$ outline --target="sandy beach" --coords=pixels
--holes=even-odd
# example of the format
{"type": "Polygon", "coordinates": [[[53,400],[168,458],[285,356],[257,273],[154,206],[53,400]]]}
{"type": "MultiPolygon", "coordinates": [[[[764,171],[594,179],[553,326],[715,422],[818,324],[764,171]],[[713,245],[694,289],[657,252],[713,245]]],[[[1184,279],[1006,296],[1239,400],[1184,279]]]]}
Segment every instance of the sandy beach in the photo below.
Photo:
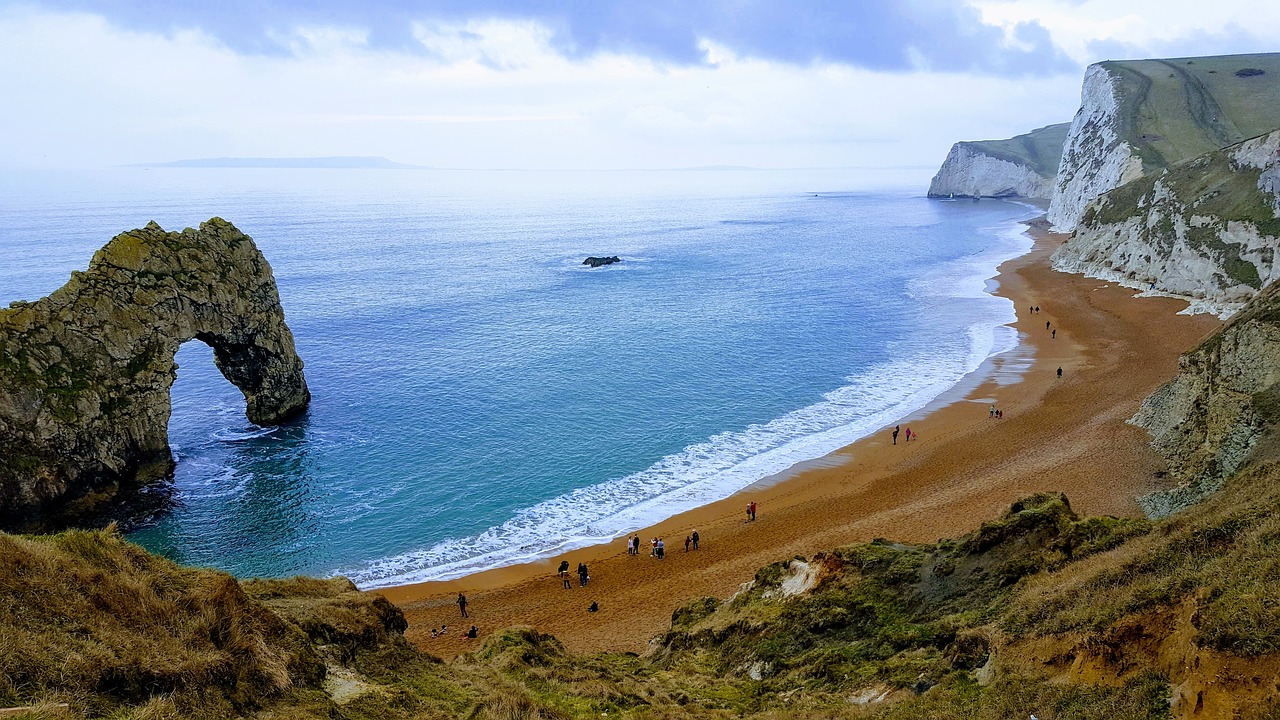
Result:
{"type": "Polygon", "coordinates": [[[923,543],[964,533],[1003,511],[1013,500],[1035,491],[1063,491],[1081,514],[1138,515],[1135,496],[1161,488],[1161,461],[1147,446],[1145,432],[1126,424],[1146,395],[1173,375],[1181,354],[1221,324],[1214,316],[1177,316],[1187,303],[1165,298],[1134,298],[1134,291],[1101,281],[1051,271],[1047,258],[1065,236],[1034,230],[1034,250],[1001,266],[997,293],[1015,302],[1020,350],[989,361],[966,394],[957,393],[900,423],[920,435],[917,440],[892,444],[889,427],[800,470],[637,532],[644,544],[640,556],[627,555],[623,539],[538,562],[480,573],[453,581],[408,585],[378,591],[404,609],[410,623],[407,637],[423,650],[446,658],[471,649],[478,641],[462,637],[462,630],[474,623],[483,635],[511,625],[529,625],[553,634],[574,651],[645,651],[651,638],[667,630],[673,609],[697,596],[728,597],[767,563],[881,537],[923,543]],[[563,589],[555,571],[561,560],[588,563],[592,580],[586,588],[563,589]],[[665,538],[666,560],[649,558],[648,543],[654,535],[665,538]],[[697,528],[703,549],[685,553],[684,538],[697,528]],[[468,595],[470,619],[461,618],[455,600],[460,590],[468,595]],[[1018,382],[1008,382],[1012,365],[1033,359],[1018,382]],[[746,523],[744,509],[750,500],[758,504],[758,520],[746,523]],[[430,630],[447,622],[448,635],[431,639],[430,630]],[[988,417],[991,403],[1004,411],[1002,420],[988,417]],[[591,601],[599,602],[600,613],[587,613],[591,601]]]}

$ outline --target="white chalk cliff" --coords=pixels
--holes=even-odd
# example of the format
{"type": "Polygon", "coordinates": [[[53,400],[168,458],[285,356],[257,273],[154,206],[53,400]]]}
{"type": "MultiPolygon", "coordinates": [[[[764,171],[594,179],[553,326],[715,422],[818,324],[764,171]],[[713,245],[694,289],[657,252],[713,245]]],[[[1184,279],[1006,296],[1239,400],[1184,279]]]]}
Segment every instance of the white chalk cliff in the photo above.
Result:
{"type": "Polygon", "coordinates": [[[1280,266],[1276,257],[1280,232],[1280,129],[1262,136],[1189,160],[1160,173],[1122,186],[1088,204],[1072,237],[1053,254],[1054,268],[1119,282],[1128,286],[1190,299],[1197,309],[1225,315],[1235,311],[1268,284],[1280,277],[1280,266]]]}
{"type": "Polygon", "coordinates": [[[1064,123],[1044,127],[1008,140],[959,142],[954,144],[938,172],[932,179],[928,193],[930,197],[1018,197],[1048,200],[1051,195],[1068,124],[1064,123]]]}
{"type": "Polygon", "coordinates": [[[1081,106],[1074,118],[1069,129],[1048,211],[1048,219],[1056,231],[1069,232],[1075,229],[1089,201],[1108,191],[1143,175],[1142,163],[1131,145],[1122,137],[1117,80],[1102,64],[1094,64],[1087,69],[1082,89],[1081,106]]]}

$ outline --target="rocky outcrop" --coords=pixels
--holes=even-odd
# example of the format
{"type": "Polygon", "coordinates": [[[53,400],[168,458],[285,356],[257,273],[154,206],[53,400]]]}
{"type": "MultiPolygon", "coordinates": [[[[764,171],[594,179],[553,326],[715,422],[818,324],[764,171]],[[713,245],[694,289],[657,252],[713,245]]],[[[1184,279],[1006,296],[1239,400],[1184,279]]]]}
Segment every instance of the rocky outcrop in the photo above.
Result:
{"type": "Polygon", "coordinates": [[[213,347],[216,366],[244,394],[248,419],[258,425],[277,424],[304,411],[310,397],[269,265],[250,238],[225,221],[215,217],[196,229],[167,233],[155,223],[118,235],[94,255],[86,272],[75,271],[67,284],[39,302],[17,302],[0,312],[0,525],[9,528],[40,528],[76,521],[131,488],[165,477],[174,465],[167,439],[171,388],[176,376],[175,352],[181,344],[195,338],[213,347]]]}
{"type": "Polygon", "coordinates": [[[1273,446],[1272,432],[1280,418],[1280,285],[1272,284],[1260,293],[1220,331],[1181,357],[1179,375],[1147,398],[1132,421],[1152,434],[1152,446],[1168,461],[1170,474],[1181,483],[1177,489],[1140,498],[1140,502],[1150,516],[1162,516],[1186,508],[1217,488],[1261,449],[1273,446]]]}
{"type": "Polygon", "coordinates": [[[1280,276],[1276,255],[1280,240],[1280,131],[1275,131],[1171,167],[1157,175],[1141,178],[1100,196],[1087,207],[1074,235],[1052,256],[1055,268],[1189,299],[1198,309],[1226,315],[1238,309],[1259,290],[1280,276]]]}
{"type": "Polygon", "coordinates": [[[1044,127],[1008,140],[994,141],[970,141],[955,143],[930,185],[928,196],[933,197],[1017,197],[1048,200],[1051,195],[1069,123],[1044,127]]]}
{"type": "Polygon", "coordinates": [[[595,268],[621,262],[620,258],[617,256],[600,257],[592,256],[585,259],[582,264],[595,268]]]}
{"type": "Polygon", "coordinates": [[[1089,66],[1084,80],[1081,106],[1071,124],[1048,215],[1056,231],[1073,232],[1091,200],[1145,174],[1153,174],[1184,161],[1280,128],[1280,53],[1127,61],[1109,61],[1089,66]]]}

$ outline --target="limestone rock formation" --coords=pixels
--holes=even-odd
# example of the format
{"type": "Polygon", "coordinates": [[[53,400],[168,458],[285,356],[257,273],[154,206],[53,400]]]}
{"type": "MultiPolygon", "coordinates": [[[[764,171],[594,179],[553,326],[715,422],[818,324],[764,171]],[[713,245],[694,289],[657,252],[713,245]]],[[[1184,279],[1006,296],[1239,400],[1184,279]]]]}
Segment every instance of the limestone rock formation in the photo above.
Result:
{"type": "Polygon", "coordinates": [[[1271,284],[1260,293],[1220,331],[1181,357],[1179,375],[1147,398],[1131,422],[1151,432],[1153,447],[1168,461],[1171,475],[1182,484],[1175,490],[1139,498],[1148,514],[1159,517],[1186,507],[1217,488],[1261,449],[1275,455],[1274,430],[1280,420],[1280,284],[1271,284]]]}
{"type": "Polygon", "coordinates": [[[1057,231],[1073,232],[1091,200],[1136,178],[1159,171],[1180,162],[1280,128],[1280,53],[1130,61],[1109,61],[1091,65],[1085,74],[1080,108],[1070,126],[1047,217],[1057,231]],[[1259,71],[1240,75],[1240,69],[1259,71]]]}
{"type": "Polygon", "coordinates": [[[1064,123],[1043,127],[1007,140],[993,141],[969,141],[956,143],[930,184],[928,195],[932,197],[1017,197],[1048,200],[1051,196],[1069,124],[1064,123]]]}
{"type": "Polygon", "coordinates": [[[1072,238],[1053,254],[1054,268],[1106,279],[1144,290],[1151,289],[1191,300],[1197,309],[1226,315],[1240,308],[1262,287],[1280,277],[1280,265],[1276,256],[1280,240],[1280,129],[1232,146],[1206,154],[1114,189],[1089,204],[1072,238]]]}
{"type": "Polygon", "coordinates": [[[247,418],[257,425],[274,425],[304,412],[310,398],[292,335],[286,324],[270,266],[250,238],[222,219],[214,218],[195,229],[167,233],[155,223],[118,235],[94,255],[86,272],[73,272],[69,283],[37,302],[17,302],[0,311],[0,527],[32,530],[76,521],[129,489],[168,476],[174,465],[167,439],[171,387],[176,377],[175,353],[181,344],[195,338],[213,347],[216,366],[245,396],[247,418]]]}

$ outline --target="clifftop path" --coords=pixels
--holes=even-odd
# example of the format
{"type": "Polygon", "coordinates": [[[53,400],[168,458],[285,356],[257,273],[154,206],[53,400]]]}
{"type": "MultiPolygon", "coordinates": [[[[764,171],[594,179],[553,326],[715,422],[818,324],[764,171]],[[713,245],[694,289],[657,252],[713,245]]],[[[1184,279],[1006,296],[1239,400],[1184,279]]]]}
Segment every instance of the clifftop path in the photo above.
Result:
{"type": "Polygon", "coordinates": [[[217,368],[245,395],[247,419],[259,425],[277,424],[303,412],[310,398],[292,335],[286,324],[271,268],[250,237],[218,217],[194,229],[168,233],[154,223],[116,236],[95,254],[86,272],[73,272],[69,283],[36,303],[18,302],[0,311],[0,528],[35,529],[75,522],[127,490],[167,476],[174,465],[167,438],[171,387],[176,377],[175,353],[181,344],[195,338],[213,347],[217,368]]]}

